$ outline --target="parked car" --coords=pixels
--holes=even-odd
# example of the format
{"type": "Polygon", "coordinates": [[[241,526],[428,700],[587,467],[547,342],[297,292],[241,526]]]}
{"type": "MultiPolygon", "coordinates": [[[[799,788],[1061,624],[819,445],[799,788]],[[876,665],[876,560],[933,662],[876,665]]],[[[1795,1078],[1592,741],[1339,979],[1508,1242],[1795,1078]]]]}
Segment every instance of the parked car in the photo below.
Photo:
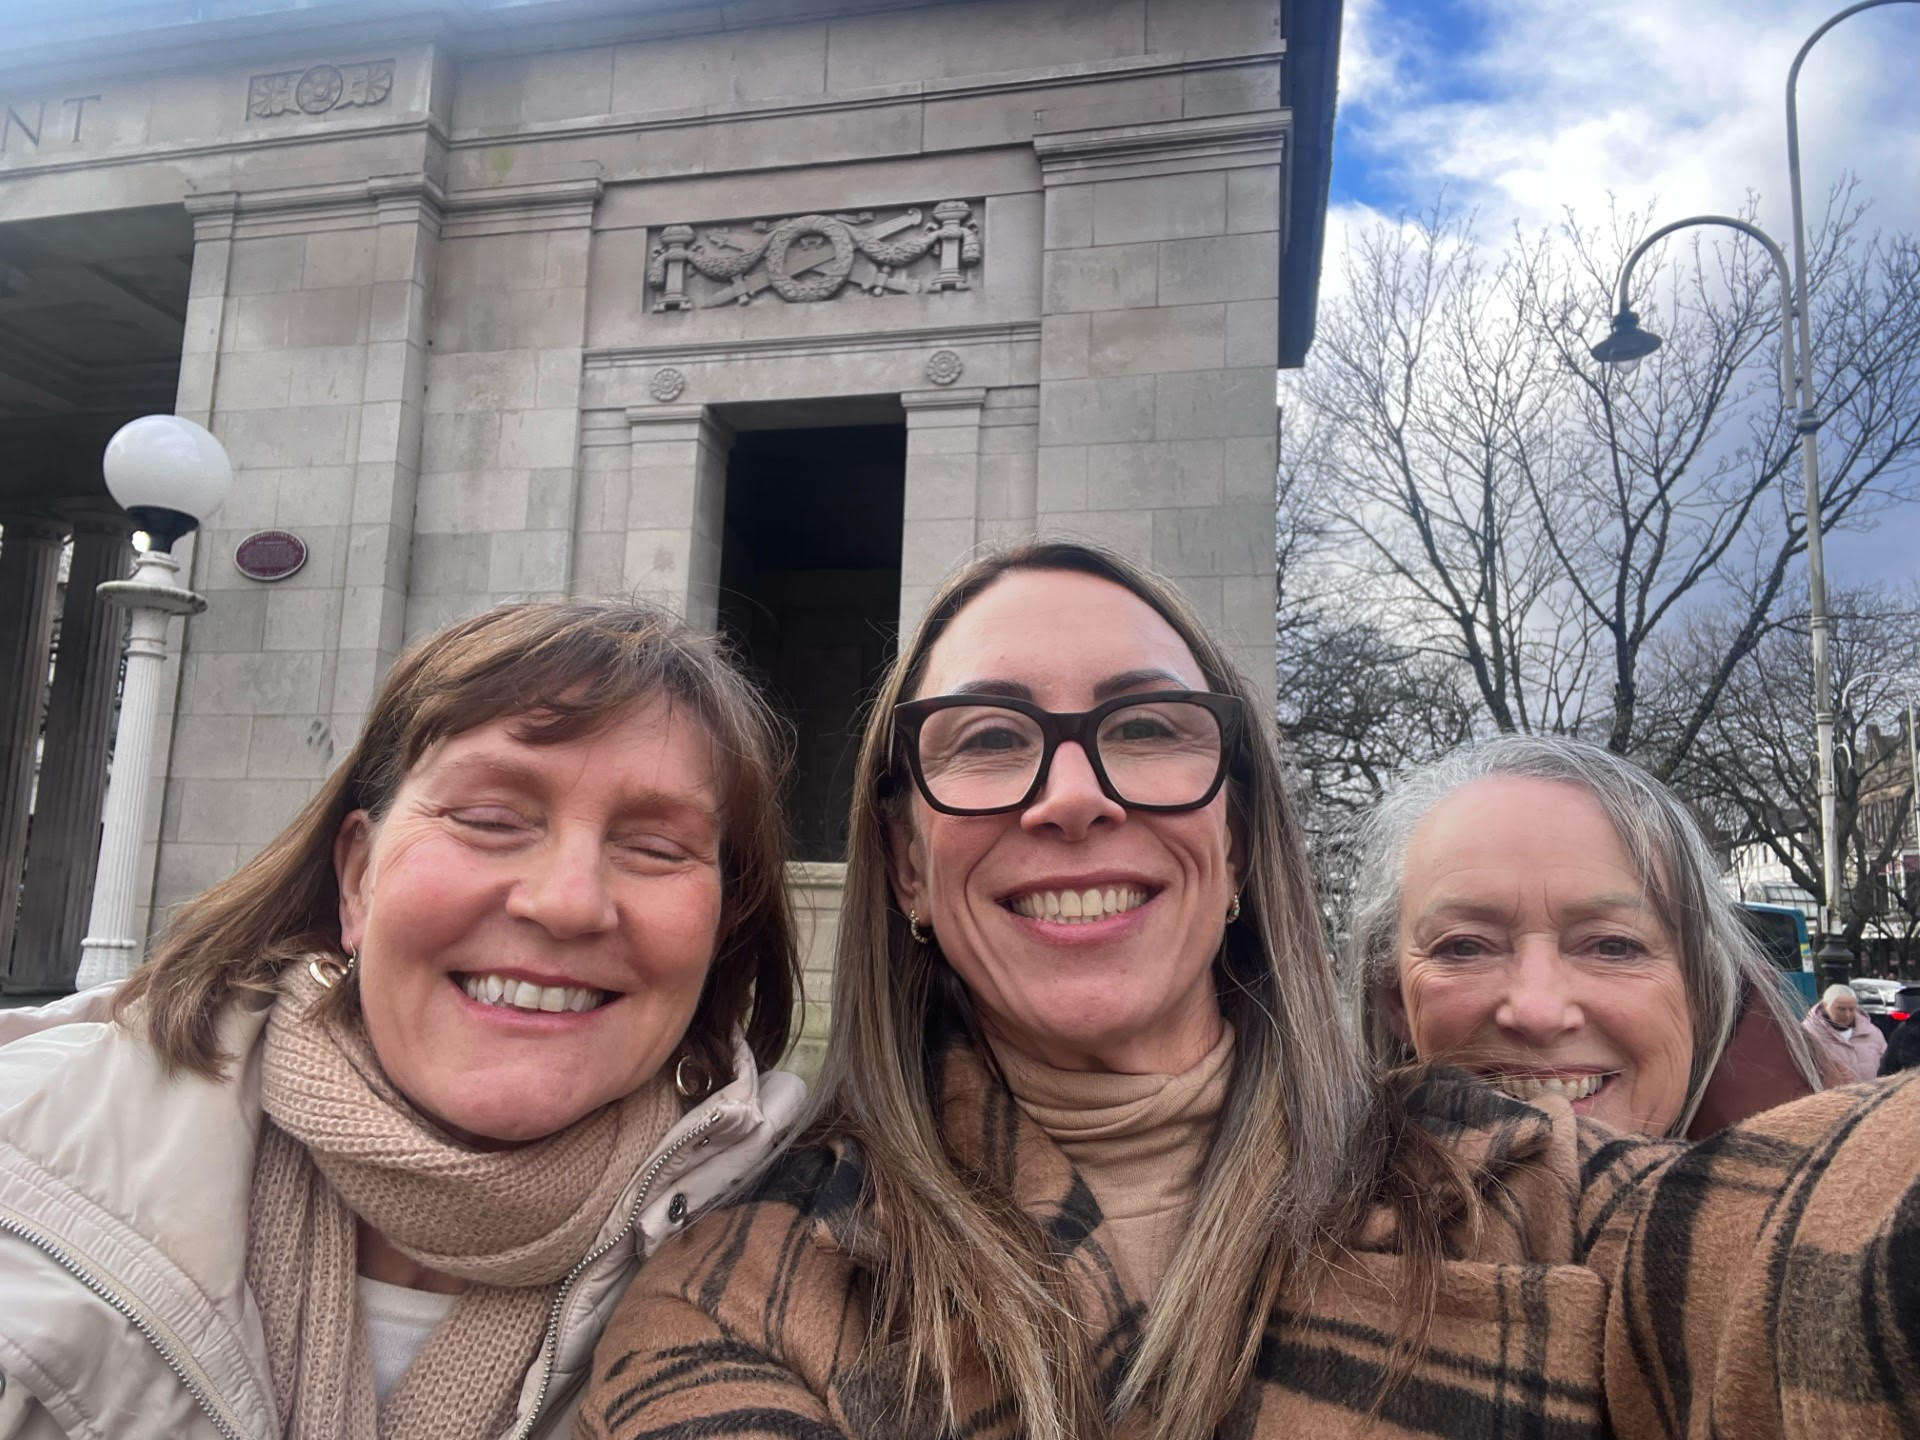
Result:
{"type": "MultiPolygon", "coordinates": [[[[1884,1034],[1889,1034],[1899,1022],[1890,1018],[1893,1001],[1903,987],[1899,981],[1873,978],[1857,978],[1848,982],[1856,995],[1861,1013],[1865,1014],[1884,1034]]],[[[1906,987],[1915,989],[1920,993],[1920,987],[1906,987]]]]}
{"type": "MultiPolygon", "coordinates": [[[[1889,1000],[1885,1019],[1888,1031],[1920,1012],[1920,985],[1904,984],[1898,987],[1889,1000]]],[[[1875,1023],[1879,1025],[1880,1021],[1877,1016],[1875,1023]]]]}

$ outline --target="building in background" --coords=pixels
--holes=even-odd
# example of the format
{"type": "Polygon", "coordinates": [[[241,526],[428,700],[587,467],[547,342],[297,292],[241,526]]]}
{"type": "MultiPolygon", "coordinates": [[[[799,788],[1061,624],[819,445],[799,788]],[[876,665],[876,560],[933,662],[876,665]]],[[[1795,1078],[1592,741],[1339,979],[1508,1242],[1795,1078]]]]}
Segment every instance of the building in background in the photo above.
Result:
{"type": "Polygon", "coordinates": [[[235,461],[233,495],[190,544],[192,583],[211,607],[187,626],[161,735],[146,892],[154,916],[229,873],[291,817],[353,740],[379,678],[408,638],[507,598],[639,594],[736,634],[799,729],[797,895],[821,917],[815,964],[825,963],[857,704],[941,576],[976,545],[1041,531],[1092,536],[1177,577],[1256,680],[1273,675],[1274,368],[1299,363],[1311,338],[1327,191],[1339,0],[793,0],[742,5],[646,0],[311,0],[307,3],[15,0],[0,78],[0,664],[24,682],[0,710],[0,894],[23,897],[0,954],[10,991],[58,990],[71,977],[90,889],[119,639],[90,588],[125,567],[127,538],[99,480],[103,441],[130,415],[170,409],[210,426],[235,461]],[[63,545],[75,578],[55,616],[63,545]]]}

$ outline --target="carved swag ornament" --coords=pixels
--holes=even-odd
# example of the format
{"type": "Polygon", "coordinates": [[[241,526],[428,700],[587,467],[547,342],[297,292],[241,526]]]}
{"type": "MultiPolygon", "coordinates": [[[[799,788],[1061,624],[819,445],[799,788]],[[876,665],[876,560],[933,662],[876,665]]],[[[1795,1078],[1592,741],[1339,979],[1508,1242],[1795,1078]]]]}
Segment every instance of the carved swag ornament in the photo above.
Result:
{"type": "Polygon", "coordinates": [[[973,204],[948,199],[933,206],[930,221],[919,207],[884,213],[812,214],[774,221],[762,219],[736,227],[675,224],[663,227],[650,253],[647,284],[656,292],[655,311],[671,311],[748,303],[768,290],[789,303],[812,303],[836,298],[850,285],[869,295],[918,294],[971,288],[967,271],[979,265],[983,246],[973,204]]]}

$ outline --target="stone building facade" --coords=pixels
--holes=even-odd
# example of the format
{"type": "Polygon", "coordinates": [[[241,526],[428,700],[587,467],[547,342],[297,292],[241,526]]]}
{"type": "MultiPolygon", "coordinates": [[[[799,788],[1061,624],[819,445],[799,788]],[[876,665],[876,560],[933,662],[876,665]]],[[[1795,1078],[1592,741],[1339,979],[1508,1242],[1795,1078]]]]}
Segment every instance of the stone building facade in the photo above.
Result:
{"type": "Polygon", "coordinates": [[[21,943],[0,939],[10,989],[58,988],[88,884],[118,637],[90,586],[125,563],[125,533],[99,482],[99,446],[131,414],[172,409],[211,427],[233,457],[235,490],[182,554],[210,608],[185,626],[156,760],[146,887],[154,916],[229,872],[288,819],[350,744],[383,671],[409,638],[506,597],[640,594],[737,633],[800,727],[801,897],[830,909],[846,736],[859,693],[944,572],[979,544],[1043,531],[1095,536],[1176,576],[1255,677],[1273,674],[1274,368],[1298,362],[1310,338],[1325,202],[1338,0],[745,0],[741,3],[430,0],[239,0],[213,9],[167,0],[85,7],[21,0],[0,77],[0,665],[23,682],[0,710],[0,886],[23,887],[21,943]],[[307,562],[276,582],[241,574],[235,547],[263,529],[296,534],[307,562]]]}

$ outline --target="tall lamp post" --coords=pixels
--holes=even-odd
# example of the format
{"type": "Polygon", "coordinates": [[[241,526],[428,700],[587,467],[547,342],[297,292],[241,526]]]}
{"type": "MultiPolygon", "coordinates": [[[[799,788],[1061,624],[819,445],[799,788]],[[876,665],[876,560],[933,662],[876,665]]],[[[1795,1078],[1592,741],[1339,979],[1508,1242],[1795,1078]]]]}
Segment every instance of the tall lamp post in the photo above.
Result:
{"type": "Polygon", "coordinates": [[[126,977],[137,962],[142,946],[134,931],[136,875],[170,617],[200,613],[208,602],[175,582],[179,567],[170,549],[223,501],[233,479],[230,462],[218,440],[202,427],[177,415],[153,415],[134,420],[116,432],[107,446],[103,466],[108,490],[147,535],[150,546],[137,556],[132,578],[104,583],[97,590],[104,601],[132,611],[121,701],[104,810],[102,838],[89,922],[75,985],[81,990],[126,977]]]}
{"type": "MultiPolygon", "coordinates": [[[[1849,698],[1854,686],[1868,680],[1891,680],[1906,691],[1901,707],[1906,735],[1910,781],[1910,809],[1916,850],[1920,852],[1920,736],[1916,736],[1916,723],[1920,721],[1920,689],[1912,681],[1889,672],[1869,670],[1857,673],[1840,688],[1838,708],[1840,715],[1851,715],[1849,698]]],[[[1906,886],[1914,882],[1902,862],[1902,893],[1906,894],[1906,886]]],[[[1849,761],[1857,768],[1857,761],[1849,761]]]]}
{"type": "Polygon", "coordinates": [[[1781,382],[1783,407],[1793,406],[1792,386],[1797,380],[1798,404],[1795,426],[1800,444],[1805,498],[1817,772],[1824,893],[1821,898],[1820,929],[1823,937],[1816,957],[1823,985],[1844,981],[1851,957],[1832,929],[1840,907],[1830,664],[1817,434],[1821,422],[1815,410],[1809,334],[1802,301],[1798,350],[1794,325],[1795,280],[1782,247],[1756,225],[1730,216],[1706,215],[1684,218],[1655,230],[1630,253],[1620,275],[1616,311],[1610,335],[1590,350],[1597,362],[1628,368],[1657,350],[1662,342],[1659,336],[1641,328],[1628,302],[1634,265],[1656,243],[1681,228],[1704,225],[1729,227],[1760,242],[1774,263],[1781,286],[1781,382]]]}

